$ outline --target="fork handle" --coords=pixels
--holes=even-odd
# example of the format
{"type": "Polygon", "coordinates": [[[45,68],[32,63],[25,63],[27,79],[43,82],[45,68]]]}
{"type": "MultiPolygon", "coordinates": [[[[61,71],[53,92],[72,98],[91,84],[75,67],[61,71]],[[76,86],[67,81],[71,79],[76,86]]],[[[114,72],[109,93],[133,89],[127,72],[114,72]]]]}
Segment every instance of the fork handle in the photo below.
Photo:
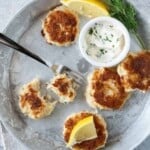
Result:
{"type": "Polygon", "coordinates": [[[43,64],[48,67],[50,66],[41,58],[35,54],[31,52],[25,48],[14,41],[5,35],[1,33],[0,34],[0,43],[11,48],[15,49],[15,50],[20,52],[26,55],[39,62],[43,64]]]}

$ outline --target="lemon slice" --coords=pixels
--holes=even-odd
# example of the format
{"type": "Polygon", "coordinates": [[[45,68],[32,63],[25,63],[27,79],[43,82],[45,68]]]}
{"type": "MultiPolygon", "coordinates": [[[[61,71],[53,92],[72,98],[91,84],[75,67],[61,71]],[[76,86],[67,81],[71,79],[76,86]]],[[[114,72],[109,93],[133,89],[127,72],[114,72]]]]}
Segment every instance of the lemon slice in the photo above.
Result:
{"type": "Polygon", "coordinates": [[[67,7],[79,13],[80,14],[85,16],[88,17],[92,18],[100,16],[108,16],[109,14],[109,13],[105,5],[99,0],[60,0],[61,3],[67,7]]]}
{"type": "Polygon", "coordinates": [[[67,147],[70,147],[77,143],[82,143],[80,142],[92,139],[97,138],[97,135],[95,125],[93,120],[93,116],[88,116],[90,117],[87,117],[77,123],[74,127],[71,133],[68,144],[67,143],[67,147]]]}

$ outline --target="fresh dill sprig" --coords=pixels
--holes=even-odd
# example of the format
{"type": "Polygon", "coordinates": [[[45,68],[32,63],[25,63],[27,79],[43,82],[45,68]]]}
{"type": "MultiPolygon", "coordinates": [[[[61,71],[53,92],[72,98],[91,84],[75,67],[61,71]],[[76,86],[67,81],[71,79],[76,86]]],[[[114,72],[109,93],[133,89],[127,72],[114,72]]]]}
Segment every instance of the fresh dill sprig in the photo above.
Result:
{"type": "Polygon", "coordinates": [[[124,0],[103,0],[106,5],[108,6],[110,15],[115,18],[116,18],[122,22],[126,27],[129,31],[131,33],[134,35],[139,45],[144,49],[145,49],[145,45],[142,39],[138,33],[137,31],[138,25],[136,15],[136,11],[135,9],[131,4],[124,0]]]}

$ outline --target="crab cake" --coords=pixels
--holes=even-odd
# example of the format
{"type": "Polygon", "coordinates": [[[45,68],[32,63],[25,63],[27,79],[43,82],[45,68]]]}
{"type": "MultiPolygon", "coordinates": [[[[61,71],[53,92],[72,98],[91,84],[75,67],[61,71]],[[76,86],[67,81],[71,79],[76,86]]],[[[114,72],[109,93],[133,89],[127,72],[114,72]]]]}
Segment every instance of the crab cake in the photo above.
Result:
{"type": "Polygon", "coordinates": [[[130,53],[126,59],[119,65],[117,70],[122,80],[122,82],[124,86],[126,91],[132,91],[136,89],[138,89],[144,92],[150,89],[150,52],[148,51],[141,51],[143,52],[134,53],[130,53]]]}
{"type": "Polygon", "coordinates": [[[57,102],[48,102],[46,98],[42,97],[40,93],[40,81],[38,79],[34,79],[34,80],[27,84],[22,87],[19,97],[19,106],[22,112],[30,118],[35,119],[39,119],[47,116],[51,114],[55,107],[56,103],[57,102]]]}
{"type": "Polygon", "coordinates": [[[78,34],[79,26],[79,20],[77,14],[71,10],[68,9],[63,6],[60,6],[50,11],[43,22],[42,27],[42,32],[45,38],[48,43],[53,44],[59,46],[68,46],[74,42],[75,41],[78,34]]]}
{"type": "Polygon", "coordinates": [[[74,144],[72,147],[73,150],[95,150],[104,147],[106,143],[108,135],[106,122],[105,121],[101,116],[93,113],[87,112],[80,112],[75,114],[74,114],[68,117],[65,122],[64,125],[63,133],[64,141],[68,144],[71,133],[75,125],[80,121],[88,117],[93,116],[93,120],[94,122],[97,135],[97,137],[96,138],[84,141],[83,141],[80,143],[74,144]]]}
{"type": "Polygon", "coordinates": [[[86,91],[86,100],[90,106],[95,107],[97,107],[101,109],[107,109],[109,110],[114,109],[118,109],[122,107],[126,101],[128,97],[128,93],[126,93],[122,84],[119,76],[115,70],[104,68],[100,69],[97,69],[92,72],[88,77],[88,83],[86,91]]]}
{"type": "Polygon", "coordinates": [[[59,74],[53,78],[48,86],[48,88],[52,90],[58,97],[59,95],[59,99],[61,103],[68,103],[73,101],[76,95],[76,89],[75,91],[76,85],[73,79],[69,77],[65,74],[59,74]]]}

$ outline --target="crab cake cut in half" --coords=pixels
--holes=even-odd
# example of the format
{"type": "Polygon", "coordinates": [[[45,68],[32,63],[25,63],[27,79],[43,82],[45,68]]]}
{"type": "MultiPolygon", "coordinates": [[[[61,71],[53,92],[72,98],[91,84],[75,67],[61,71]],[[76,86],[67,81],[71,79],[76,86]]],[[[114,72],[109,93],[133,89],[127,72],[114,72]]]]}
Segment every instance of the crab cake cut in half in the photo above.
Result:
{"type": "Polygon", "coordinates": [[[120,76],[122,80],[122,82],[124,86],[126,91],[132,91],[138,89],[144,92],[150,89],[150,52],[148,51],[141,51],[143,52],[134,53],[130,53],[124,61],[119,65],[117,69],[118,73],[120,76]]]}
{"type": "Polygon", "coordinates": [[[97,107],[101,109],[107,109],[109,110],[118,109],[122,107],[128,98],[128,96],[129,94],[125,92],[124,88],[121,82],[121,80],[119,76],[116,71],[111,69],[105,68],[100,68],[102,69],[97,69],[92,72],[88,77],[88,83],[85,95],[86,95],[86,100],[91,107],[97,107]]]}
{"type": "Polygon", "coordinates": [[[64,140],[67,146],[68,147],[74,150],[96,150],[105,146],[107,139],[108,136],[107,127],[105,120],[99,115],[93,113],[87,112],[79,112],[68,117],[65,122],[64,124],[63,133],[64,140]]]}
{"type": "Polygon", "coordinates": [[[73,11],[63,6],[60,6],[50,11],[44,20],[42,26],[42,32],[45,38],[48,43],[53,44],[57,46],[68,46],[74,42],[75,41],[78,34],[79,26],[79,20],[77,14],[73,11]]]}
{"type": "Polygon", "coordinates": [[[39,119],[47,116],[51,114],[55,107],[56,103],[57,102],[49,102],[47,98],[42,97],[40,91],[40,81],[38,79],[34,79],[29,83],[23,86],[20,93],[19,98],[19,106],[22,112],[30,118],[35,119],[39,119]]]}
{"type": "Polygon", "coordinates": [[[77,86],[74,80],[66,75],[67,74],[59,74],[55,76],[51,81],[47,88],[52,90],[59,98],[59,101],[62,103],[68,103],[73,101],[76,95],[76,88],[77,86]]]}

